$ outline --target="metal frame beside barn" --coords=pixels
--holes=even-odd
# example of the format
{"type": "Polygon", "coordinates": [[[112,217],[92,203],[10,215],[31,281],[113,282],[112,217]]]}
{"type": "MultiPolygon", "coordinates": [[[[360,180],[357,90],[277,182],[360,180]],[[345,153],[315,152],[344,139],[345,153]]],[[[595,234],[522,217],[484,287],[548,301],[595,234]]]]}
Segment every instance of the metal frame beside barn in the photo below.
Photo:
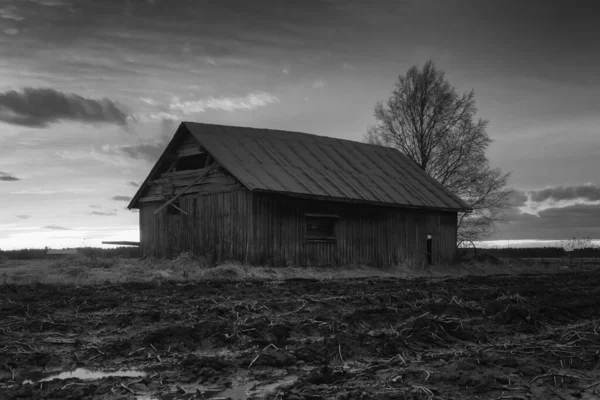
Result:
{"type": "Polygon", "coordinates": [[[368,144],[296,132],[183,122],[128,206],[140,210],[140,242],[143,254],[169,258],[181,252],[192,252],[213,262],[233,261],[264,265],[343,265],[362,264],[379,266],[436,264],[452,261],[456,253],[457,212],[470,210],[468,205],[431,178],[415,164],[397,150],[368,144]]]}

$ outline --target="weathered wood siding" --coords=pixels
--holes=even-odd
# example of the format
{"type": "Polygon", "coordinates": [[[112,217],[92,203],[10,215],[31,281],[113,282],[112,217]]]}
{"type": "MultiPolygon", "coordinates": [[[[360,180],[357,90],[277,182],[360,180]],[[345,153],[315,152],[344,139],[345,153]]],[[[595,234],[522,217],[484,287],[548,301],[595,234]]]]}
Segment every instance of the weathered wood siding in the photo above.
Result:
{"type": "Polygon", "coordinates": [[[150,182],[146,191],[140,202],[154,201],[176,195],[185,189],[187,193],[197,193],[202,192],[203,194],[230,191],[243,188],[238,181],[230,175],[220,166],[215,166],[205,178],[188,188],[206,168],[196,170],[177,172],[168,172],[162,173],[160,177],[150,182]]]}
{"type": "Polygon", "coordinates": [[[169,212],[167,208],[154,215],[154,210],[162,203],[158,202],[142,204],[140,211],[141,243],[143,254],[159,257],[172,257],[181,252],[192,252],[197,255],[203,255],[211,262],[218,262],[229,260],[248,261],[246,255],[250,244],[251,208],[251,193],[245,189],[220,193],[183,195],[180,199],[179,206],[186,214],[169,212]]]}
{"type": "Polygon", "coordinates": [[[451,261],[455,257],[456,245],[456,229],[457,217],[456,213],[370,206],[357,204],[328,202],[265,194],[253,194],[253,212],[254,216],[253,233],[255,240],[250,258],[254,263],[280,265],[341,265],[362,264],[383,266],[388,265],[424,265],[427,261],[427,235],[432,235],[432,263],[443,263],[451,261]],[[335,241],[306,241],[305,213],[335,214],[339,217],[335,224],[335,241]]]}
{"type": "Polygon", "coordinates": [[[293,265],[344,265],[361,264],[382,266],[395,265],[424,265],[427,260],[427,235],[432,235],[432,261],[437,264],[449,262],[455,257],[457,213],[368,206],[357,204],[326,202],[275,195],[251,193],[245,189],[224,193],[183,195],[178,206],[188,214],[171,214],[166,209],[155,215],[154,211],[160,202],[142,204],[140,211],[141,241],[143,254],[150,254],[160,257],[170,257],[186,250],[204,256],[211,262],[230,260],[255,264],[280,266],[293,265]],[[306,241],[306,213],[334,214],[339,217],[335,223],[335,241],[306,241]]]}

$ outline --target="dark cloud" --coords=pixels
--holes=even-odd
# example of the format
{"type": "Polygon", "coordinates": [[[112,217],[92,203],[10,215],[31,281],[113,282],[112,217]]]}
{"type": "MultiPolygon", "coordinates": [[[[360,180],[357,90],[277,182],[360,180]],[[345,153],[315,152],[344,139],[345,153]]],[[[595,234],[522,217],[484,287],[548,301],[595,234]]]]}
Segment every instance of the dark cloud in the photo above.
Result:
{"type": "Polygon", "coordinates": [[[89,213],[90,215],[105,216],[114,216],[118,214],[115,212],[107,212],[93,211],[89,213]]]}
{"type": "Polygon", "coordinates": [[[514,191],[508,200],[507,208],[503,211],[502,216],[502,221],[505,222],[512,221],[519,218],[521,213],[519,208],[525,205],[528,199],[528,197],[523,191],[515,190],[514,191]]]}
{"type": "Polygon", "coordinates": [[[24,220],[31,218],[31,216],[29,215],[17,215],[17,218],[24,220]]]}
{"type": "Polygon", "coordinates": [[[132,198],[128,196],[116,195],[118,196],[114,196],[110,199],[117,201],[127,201],[125,202],[131,201],[132,198]]]}
{"type": "Polygon", "coordinates": [[[109,99],[90,99],[71,93],[64,93],[48,88],[26,88],[21,92],[11,90],[0,94],[0,121],[12,124],[33,127],[45,127],[51,123],[66,120],[77,121],[87,123],[111,123],[125,126],[128,116],[118,104],[109,99]]]}
{"type": "Polygon", "coordinates": [[[528,199],[528,196],[523,191],[515,190],[511,195],[508,200],[508,204],[511,206],[516,207],[524,206],[528,199]]]}
{"type": "Polygon", "coordinates": [[[579,199],[592,201],[596,201],[600,200],[600,186],[596,185],[583,185],[579,186],[561,186],[553,187],[531,192],[531,200],[537,202],[543,202],[547,200],[552,200],[556,201],[565,200],[574,200],[579,199]]]}
{"type": "Polygon", "coordinates": [[[63,227],[59,226],[52,224],[54,225],[50,225],[44,226],[44,229],[57,230],[70,230],[70,228],[63,227]]]}
{"type": "Polygon", "coordinates": [[[140,184],[134,181],[131,181],[127,182],[128,185],[134,187],[139,187],[140,185],[140,184]]]}
{"type": "Polygon", "coordinates": [[[571,206],[559,208],[550,208],[539,212],[537,216],[532,214],[524,213],[513,213],[509,221],[497,225],[497,231],[489,238],[490,240],[503,239],[544,239],[553,240],[566,239],[572,237],[589,237],[596,238],[600,237],[600,205],[593,205],[577,204],[571,206]]]}
{"type": "Polygon", "coordinates": [[[4,172],[0,172],[0,181],[19,181],[20,179],[10,174],[4,172]]]}

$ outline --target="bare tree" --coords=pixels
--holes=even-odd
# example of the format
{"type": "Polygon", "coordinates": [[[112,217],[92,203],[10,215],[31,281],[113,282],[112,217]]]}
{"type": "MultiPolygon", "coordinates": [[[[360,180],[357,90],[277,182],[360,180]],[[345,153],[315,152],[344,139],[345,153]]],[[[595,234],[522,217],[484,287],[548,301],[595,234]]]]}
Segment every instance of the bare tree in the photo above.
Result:
{"type": "Polygon", "coordinates": [[[472,213],[460,213],[458,223],[458,244],[480,239],[493,231],[495,222],[501,219],[502,212],[508,205],[508,198],[513,190],[507,187],[508,174],[490,167],[485,152],[491,141],[486,131],[488,121],[475,118],[476,108],[473,91],[459,96],[432,61],[428,61],[420,71],[415,65],[404,75],[400,76],[390,98],[385,102],[379,102],[375,108],[376,125],[369,127],[365,138],[368,142],[399,149],[432,177],[463,199],[472,209],[472,213]]]}

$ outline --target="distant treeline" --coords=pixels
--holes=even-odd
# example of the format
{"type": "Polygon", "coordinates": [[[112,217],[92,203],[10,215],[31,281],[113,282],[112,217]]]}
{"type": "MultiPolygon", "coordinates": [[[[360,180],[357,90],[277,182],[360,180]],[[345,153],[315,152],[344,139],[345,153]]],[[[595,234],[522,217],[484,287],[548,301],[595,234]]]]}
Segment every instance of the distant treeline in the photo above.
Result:
{"type": "MultiPolygon", "coordinates": [[[[525,247],[523,248],[480,248],[476,250],[477,254],[485,254],[500,258],[550,258],[573,257],[586,257],[591,258],[596,257],[600,258],[600,248],[586,248],[576,249],[571,252],[567,252],[563,247],[533,247],[529,248],[525,247]]],[[[459,249],[461,250],[462,254],[473,255],[474,251],[472,248],[459,249]]]]}
{"type": "MultiPolygon", "coordinates": [[[[129,258],[137,258],[141,257],[141,249],[138,247],[126,247],[109,248],[111,249],[87,247],[77,248],[78,254],[89,257],[99,257],[110,258],[114,257],[129,258]]],[[[21,260],[42,259],[47,258],[47,249],[20,249],[18,250],[0,250],[0,258],[4,258],[14,260],[21,260]]]]}

